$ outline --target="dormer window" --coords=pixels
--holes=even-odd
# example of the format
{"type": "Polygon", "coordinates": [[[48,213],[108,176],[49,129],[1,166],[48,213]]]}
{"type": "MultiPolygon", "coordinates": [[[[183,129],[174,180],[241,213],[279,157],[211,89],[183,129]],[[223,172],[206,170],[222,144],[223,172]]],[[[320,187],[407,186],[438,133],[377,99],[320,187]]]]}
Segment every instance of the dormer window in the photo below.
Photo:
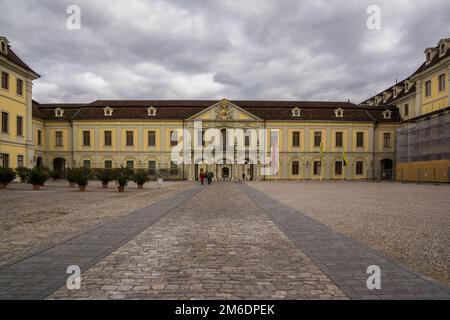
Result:
{"type": "Polygon", "coordinates": [[[61,116],[62,118],[64,114],[64,110],[58,107],[58,109],[57,107],[54,111],[55,113],[55,117],[61,118],[61,116]]]}
{"type": "Polygon", "coordinates": [[[112,116],[113,112],[113,109],[108,106],[109,107],[106,107],[102,110],[104,110],[104,116],[112,116]]]}
{"type": "Polygon", "coordinates": [[[296,107],[292,109],[291,108],[292,116],[295,117],[300,117],[301,115],[301,109],[297,107],[296,107]]]}
{"type": "Polygon", "coordinates": [[[432,63],[431,62],[437,53],[438,53],[439,49],[432,47],[431,48],[427,48],[425,51],[426,57],[426,64],[432,63]]]}
{"type": "Polygon", "coordinates": [[[446,53],[446,44],[444,43],[442,43],[439,48],[439,55],[442,56],[446,53]]]}
{"type": "Polygon", "coordinates": [[[337,108],[339,109],[335,109],[334,112],[335,113],[335,117],[342,118],[344,113],[344,110],[341,108],[337,108]]]}
{"type": "Polygon", "coordinates": [[[383,94],[383,102],[384,104],[387,100],[387,94],[385,91],[383,94]]]}
{"type": "Polygon", "coordinates": [[[152,106],[148,108],[147,107],[148,115],[149,116],[156,116],[157,109],[152,106]]]}
{"type": "Polygon", "coordinates": [[[388,110],[386,110],[382,112],[384,119],[391,119],[392,113],[392,111],[388,110]]]}
{"type": "Polygon", "coordinates": [[[380,96],[376,96],[374,99],[375,105],[378,105],[382,98],[380,96]]]}
{"type": "Polygon", "coordinates": [[[0,49],[2,53],[7,54],[8,52],[8,46],[9,40],[8,42],[7,38],[0,36],[0,49]]]}
{"type": "Polygon", "coordinates": [[[409,90],[409,82],[405,82],[405,92],[408,92],[409,90]]]}

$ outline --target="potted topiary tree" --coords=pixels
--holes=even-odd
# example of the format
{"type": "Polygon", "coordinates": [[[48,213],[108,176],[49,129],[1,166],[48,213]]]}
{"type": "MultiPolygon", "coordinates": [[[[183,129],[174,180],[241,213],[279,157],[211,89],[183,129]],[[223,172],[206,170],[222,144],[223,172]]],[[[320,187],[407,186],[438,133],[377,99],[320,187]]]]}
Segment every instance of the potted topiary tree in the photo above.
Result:
{"type": "Polygon", "coordinates": [[[114,179],[116,180],[118,187],[118,192],[124,192],[125,187],[130,179],[131,174],[131,170],[127,168],[122,167],[120,168],[115,169],[114,175],[114,179]]]}
{"type": "Polygon", "coordinates": [[[46,186],[45,185],[45,182],[49,179],[50,175],[50,169],[48,167],[42,166],[38,168],[47,175],[47,179],[45,179],[45,181],[41,182],[43,183],[39,185],[42,187],[46,186]]]}
{"type": "Polygon", "coordinates": [[[79,191],[82,192],[84,192],[88,183],[90,175],[91,174],[89,169],[85,168],[74,168],[73,171],[73,175],[75,182],[79,187],[79,191]]]}
{"type": "Polygon", "coordinates": [[[73,168],[67,168],[66,171],[66,179],[69,183],[70,188],[71,187],[74,187],[76,183],[75,180],[74,175],[73,168]]]}
{"type": "Polygon", "coordinates": [[[25,183],[27,178],[27,176],[29,173],[30,169],[29,169],[25,167],[19,167],[15,169],[17,176],[20,178],[21,182],[21,183],[25,183]]]}
{"type": "Polygon", "coordinates": [[[114,180],[112,169],[98,169],[96,173],[96,179],[102,182],[102,188],[108,188],[108,184],[109,182],[114,180]]]}
{"type": "Polygon", "coordinates": [[[35,167],[29,171],[29,173],[27,177],[27,181],[28,183],[33,185],[33,190],[39,190],[41,186],[43,186],[48,179],[49,177],[48,171],[41,167],[35,167]]]}
{"type": "Polygon", "coordinates": [[[5,189],[10,182],[12,182],[15,178],[16,177],[16,173],[13,169],[5,167],[0,167],[0,189],[5,189]]]}
{"type": "Polygon", "coordinates": [[[137,184],[139,189],[142,189],[144,184],[150,180],[150,178],[146,170],[140,169],[139,168],[132,176],[132,180],[137,184]]]}
{"type": "Polygon", "coordinates": [[[49,171],[49,176],[55,181],[61,178],[60,173],[56,171],[52,170],[49,171]]]}

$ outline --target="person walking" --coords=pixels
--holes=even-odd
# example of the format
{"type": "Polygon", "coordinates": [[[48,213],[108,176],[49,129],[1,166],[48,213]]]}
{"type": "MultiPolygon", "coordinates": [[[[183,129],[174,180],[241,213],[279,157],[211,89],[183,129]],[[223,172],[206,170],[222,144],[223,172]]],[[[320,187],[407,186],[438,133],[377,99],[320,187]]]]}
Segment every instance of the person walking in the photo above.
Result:
{"type": "Polygon", "coordinates": [[[205,184],[204,183],[205,177],[205,173],[201,172],[199,177],[200,179],[201,185],[205,184]]]}
{"type": "Polygon", "coordinates": [[[212,181],[213,177],[213,173],[211,172],[207,172],[207,177],[208,185],[210,185],[212,181]]]}
{"type": "Polygon", "coordinates": [[[245,173],[242,173],[242,178],[245,182],[246,179],[246,177],[245,173]]]}

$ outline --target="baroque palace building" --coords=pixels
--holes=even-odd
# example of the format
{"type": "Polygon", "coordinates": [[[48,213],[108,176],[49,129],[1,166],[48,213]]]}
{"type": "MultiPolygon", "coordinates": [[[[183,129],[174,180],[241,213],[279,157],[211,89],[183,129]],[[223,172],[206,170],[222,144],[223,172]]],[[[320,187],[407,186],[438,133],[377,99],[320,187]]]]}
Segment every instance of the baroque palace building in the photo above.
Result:
{"type": "Polygon", "coordinates": [[[450,170],[450,128],[449,85],[450,63],[450,38],[444,38],[439,41],[435,47],[425,48],[425,61],[416,71],[404,80],[392,86],[363,102],[363,105],[374,106],[396,106],[400,113],[401,119],[401,127],[397,132],[396,161],[396,179],[407,181],[449,182],[450,170]]]}
{"type": "MultiPolygon", "coordinates": [[[[89,103],[70,103],[42,104],[32,100],[32,81],[40,76],[30,69],[11,49],[6,38],[1,37],[0,67],[2,74],[2,85],[0,89],[0,111],[2,115],[0,138],[0,165],[13,167],[22,166],[46,166],[63,174],[67,167],[82,166],[96,168],[111,168],[123,166],[149,169],[151,173],[170,179],[196,179],[202,170],[212,171],[218,179],[242,180],[243,172],[249,180],[287,179],[369,179],[378,178],[389,179],[393,176],[396,163],[404,172],[404,157],[396,152],[398,143],[402,149],[404,141],[397,142],[397,129],[401,133],[407,126],[425,115],[439,113],[448,106],[448,59],[450,46],[447,40],[442,40],[445,45],[445,55],[440,54],[441,46],[428,50],[427,55],[431,60],[410,77],[359,105],[347,102],[293,101],[179,100],[99,100],[89,103]],[[207,146],[212,142],[204,138],[203,131],[213,127],[223,133],[223,144],[231,150],[236,150],[237,137],[228,137],[225,129],[265,129],[267,139],[258,140],[257,149],[264,143],[271,152],[274,144],[279,153],[278,170],[275,175],[261,175],[261,169],[265,165],[259,161],[253,162],[248,159],[242,163],[226,160],[221,163],[197,163],[191,153],[192,164],[179,164],[173,161],[171,150],[184,140],[183,132],[191,132],[192,144],[207,146]],[[426,96],[422,89],[428,79],[432,79],[430,94],[433,98],[426,96]],[[442,92],[441,67],[445,62],[445,100],[442,92]],[[199,132],[195,126],[198,121],[202,122],[203,130],[199,132]],[[275,141],[271,139],[271,132],[277,132],[275,141]]],[[[245,138],[244,146],[253,145],[253,137],[245,138]]]]}

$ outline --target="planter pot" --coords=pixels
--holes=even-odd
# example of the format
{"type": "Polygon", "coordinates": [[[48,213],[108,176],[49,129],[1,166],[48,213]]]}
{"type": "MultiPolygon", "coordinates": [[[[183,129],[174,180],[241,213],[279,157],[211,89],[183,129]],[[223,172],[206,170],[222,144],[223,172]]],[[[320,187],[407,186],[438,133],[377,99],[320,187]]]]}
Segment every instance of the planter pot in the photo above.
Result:
{"type": "Polygon", "coordinates": [[[75,183],[73,182],[69,182],[69,186],[72,188],[75,187],[75,183]]]}
{"type": "Polygon", "coordinates": [[[41,185],[33,185],[33,190],[40,190],[41,185]]]}
{"type": "Polygon", "coordinates": [[[0,189],[5,189],[6,188],[7,184],[3,183],[0,183],[0,189]]]}
{"type": "Polygon", "coordinates": [[[108,188],[108,183],[102,183],[102,188],[108,188]]]}
{"type": "Polygon", "coordinates": [[[138,188],[141,189],[143,189],[143,184],[138,184],[138,188]]]}
{"type": "Polygon", "coordinates": [[[125,186],[118,186],[118,192],[124,192],[125,186]]]}
{"type": "Polygon", "coordinates": [[[79,190],[80,192],[84,192],[86,190],[86,186],[83,186],[79,185],[79,190]]]}

